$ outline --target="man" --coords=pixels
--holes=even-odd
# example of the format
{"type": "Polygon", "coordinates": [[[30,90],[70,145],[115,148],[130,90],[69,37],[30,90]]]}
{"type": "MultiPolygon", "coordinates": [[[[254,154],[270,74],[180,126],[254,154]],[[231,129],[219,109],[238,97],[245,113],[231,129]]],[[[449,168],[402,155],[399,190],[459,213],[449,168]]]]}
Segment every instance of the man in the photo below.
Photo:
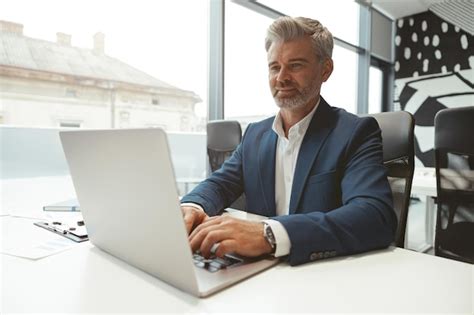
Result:
{"type": "Polygon", "coordinates": [[[269,27],[265,45],[267,52],[270,89],[280,110],[276,116],[248,126],[241,143],[229,160],[218,170],[182,199],[182,211],[189,234],[189,240],[193,251],[199,250],[206,258],[213,252],[220,257],[227,253],[233,252],[244,256],[257,256],[270,253],[278,257],[288,255],[288,263],[295,265],[318,259],[360,252],[388,246],[392,242],[396,225],[396,217],[392,207],[392,197],[382,160],[381,132],[375,120],[369,117],[361,118],[329,105],[320,95],[321,86],[331,75],[333,68],[332,54],[333,40],[331,33],[317,21],[306,18],[280,17],[269,27]],[[247,211],[272,218],[263,222],[253,222],[217,215],[244,192],[246,197],[247,211]]]}

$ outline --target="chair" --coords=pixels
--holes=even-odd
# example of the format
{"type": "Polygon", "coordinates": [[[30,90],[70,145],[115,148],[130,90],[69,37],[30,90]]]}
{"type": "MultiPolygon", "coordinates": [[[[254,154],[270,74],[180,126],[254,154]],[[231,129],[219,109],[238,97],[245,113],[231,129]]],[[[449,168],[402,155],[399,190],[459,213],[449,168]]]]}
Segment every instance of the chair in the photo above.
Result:
{"type": "Polygon", "coordinates": [[[408,212],[410,201],[411,189],[414,171],[414,118],[410,113],[403,111],[397,111],[395,112],[386,112],[368,115],[376,119],[382,132],[383,152],[383,160],[388,172],[388,179],[392,190],[394,206],[398,221],[398,225],[395,237],[395,246],[404,248],[408,212]]]}
{"type": "MultiPolygon", "coordinates": [[[[223,120],[208,121],[207,128],[207,150],[211,171],[213,172],[219,169],[224,162],[229,158],[240,143],[242,136],[242,132],[240,124],[238,121],[223,120]]],[[[236,209],[245,210],[245,195],[243,194],[229,207],[236,209]]]]}
{"type": "Polygon", "coordinates": [[[435,239],[435,255],[470,263],[474,263],[474,137],[474,107],[465,107],[440,110],[435,117],[435,159],[437,186],[437,217],[435,239]]]}

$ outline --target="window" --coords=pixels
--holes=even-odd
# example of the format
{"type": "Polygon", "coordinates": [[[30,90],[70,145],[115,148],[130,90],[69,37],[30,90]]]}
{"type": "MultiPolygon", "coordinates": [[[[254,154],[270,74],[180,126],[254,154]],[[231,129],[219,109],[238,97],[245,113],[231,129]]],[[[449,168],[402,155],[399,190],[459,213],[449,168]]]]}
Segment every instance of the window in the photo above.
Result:
{"type": "Polygon", "coordinates": [[[371,58],[371,64],[369,70],[369,93],[368,98],[369,102],[368,111],[370,113],[376,113],[384,111],[390,111],[392,110],[391,106],[392,102],[391,98],[389,94],[389,79],[391,64],[373,56],[371,58]]]}
{"type": "Polygon", "coordinates": [[[358,54],[348,49],[335,45],[333,52],[334,69],[329,79],[321,86],[321,94],[328,103],[332,106],[343,108],[349,112],[353,113],[357,113],[357,88],[358,54]]]}
{"type": "Polygon", "coordinates": [[[130,123],[130,112],[126,111],[120,111],[119,116],[119,128],[125,128],[129,127],[130,123]]]}
{"type": "Polygon", "coordinates": [[[205,129],[207,94],[208,1],[170,0],[166,1],[128,0],[114,2],[89,0],[54,1],[6,0],[2,2],[0,28],[0,37],[0,50],[4,55],[16,57],[0,59],[0,67],[14,67],[17,77],[0,76],[3,92],[0,98],[5,114],[3,124],[49,127],[57,127],[57,116],[67,117],[73,120],[82,119],[84,128],[139,127],[150,125],[165,126],[170,131],[192,131],[205,129]],[[130,113],[128,123],[119,113],[124,110],[130,113]],[[182,123],[181,116],[186,116],[186,124],[182,123]],[[28,102],[23,101],[28,96],[28,102]]]}
{"type": "MultiPolygon", "coordinates": [[[[275,114],[278,110],[271,95],[268,82],[267,59],[264,43],[267,28],[274,20],[232,2],[226,2],[225,11],[225,90],[224,94],[225,100],[225,118],[239,120],[244,128],[251,122],[260,120],[275,114]]],[[[327,102],[334,106],[345,108],[348,112],[357,113],[357,82],[358,54],[350,50],[336,45],[333,52],[334,70],[329,80],[322,85],[321,94],[327,102]]],[[[282,2],[276,1],[269,1],[268,5],[282,2]]],[[[272,8],[279,9],[274,6],[272,8]]]]}
{"type": "Polygon", "coordinates": [[[330,30],[333,36],[355,45],[359,45],[359,15],[360,5],[353,0],[324,1],[304,0],[259,0],[259,2],[286,15],[293,16],[304,16],[318,20],[326,27],[330,30]]]}
{"type": "Polygon", "coordinates": [[[77,96],[77,91],[74,89],[72,89],[68,88],[67,90],[66,88],[65,96],[67,97],[76,98],[77,96]]]}
{"type": "Polygon", "coordinates": [[[224,100],[225,104],[224,115],[226,119],[235,119],[240,121],[244,127],[250,122],[259,120],[275,114],[278,110],[272,98],[268,83],[267,70],[267,59],[264,42],[267,27],[274,21],[269,18],[229,1],[225,3],[225,75],[224,100]]]}
{"type": "Polygon", "coordinates": [[[183,181],[182,177],[201,178],[205,173],[205,146],[198,152],[177,152],[170,135],[176,132],[183,136],[179,144],[186,148],[195,146],[196,137],[205,142],[205,135],[197,132],[205,130],[207,111],[207,53],[208,49],[209,1],[177,0],[163,0],[159,1],[139,0],[108,1],[82,0],[59,1],[54,0],[1,0],[0,30],[10,29],[15,32],[0,32],[0,68],[11,67],[18,73],[17,78],[0,74],[0,105],[4,115],[3,124],[39,127],[89,128],[93,129],[116,128],[161,127],[168,132],[172,149],[171,153],[177,179],[183,181]]]}
{"type": "Polygon", "coordinates": [[[376,67],[371,66],[369,72],[369,100],[368,113],[378,113],[382,111],[382,101],[383,79],[383,71],[376,67]]]}

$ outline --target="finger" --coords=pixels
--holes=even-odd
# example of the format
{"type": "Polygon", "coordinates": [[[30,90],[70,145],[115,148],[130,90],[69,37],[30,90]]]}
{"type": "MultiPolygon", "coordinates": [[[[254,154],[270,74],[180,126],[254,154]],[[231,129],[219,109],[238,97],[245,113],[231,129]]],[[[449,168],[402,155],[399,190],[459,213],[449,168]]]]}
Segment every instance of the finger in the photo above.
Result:
{"type": "Polygon", "coordinates": [[[206,258],[210,256],[211,254],[211,250],[214,246],[215,245],[231,237],[231,233],[230,231],[220,230],[216,230],[209,232],[203,240],[199,248],[202,256],[206,257],[206,258]]]}
{"type": "Polygon", "coordinates": [[[188,235],[189,235],[193,228],[196,222],[196,216],[194,212],[192,211],[186,211],[183,216],[183,217],[188,235]]]}
{"type": "Polygon", "coordinates": [[[197,234],[202,230],[211,226],[215,225],[220,224],[221,220],[220,217],[212,217],[205,220],[199,225],[195,228],[189,236],[189,240],[191,241],[195,236],[197,234]]]}
{"type": "Polygon", "coordinates": [[[214,231],[219,229],[218,225],[214,225],[204,228],[200,228],[200,225],[199,227],[199,231],[195,234],[196,230],[192,232],[193,236],[188,238],[189,240],[190,245],[193,252],[197,251],[200,248],[203,241],[210,232],[214,231]]]}
{"type": "Polygon", "coordinates": [[[191,216],[187,214],[186,213],[183,217],[185,225],[188,235],[189,235],[190,232],[192,227],[193,223],[191,216]]]}
{"type": "Polygon", "coordinates": [[[215,253],[216,256],[222,258],[227,254],[236,252],[237,248],[237,242],[233,239],[228,239],[221,241],[215,253]]]}

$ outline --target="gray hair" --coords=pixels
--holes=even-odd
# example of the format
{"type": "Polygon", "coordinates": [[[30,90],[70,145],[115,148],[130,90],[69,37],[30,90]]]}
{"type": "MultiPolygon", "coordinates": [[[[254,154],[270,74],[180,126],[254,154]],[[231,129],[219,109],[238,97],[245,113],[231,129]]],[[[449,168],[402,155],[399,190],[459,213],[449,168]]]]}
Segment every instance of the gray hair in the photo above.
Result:
{"type": "Polygon", "coordinates": [[[282,16],[275,20],[269,27],[267,31],[267,35],[265,41],[265,48],[267,52],[273,43],[280,40],[284,41],[288,41],[300,38],[306,36],[311,36],[313,47],[315,54],[319,57],[321,62],[332,57],[332,52],[334,44],[332,35],[327,28],[322,25],[319,21],[303,17],[296,17],[282,16]]]}

